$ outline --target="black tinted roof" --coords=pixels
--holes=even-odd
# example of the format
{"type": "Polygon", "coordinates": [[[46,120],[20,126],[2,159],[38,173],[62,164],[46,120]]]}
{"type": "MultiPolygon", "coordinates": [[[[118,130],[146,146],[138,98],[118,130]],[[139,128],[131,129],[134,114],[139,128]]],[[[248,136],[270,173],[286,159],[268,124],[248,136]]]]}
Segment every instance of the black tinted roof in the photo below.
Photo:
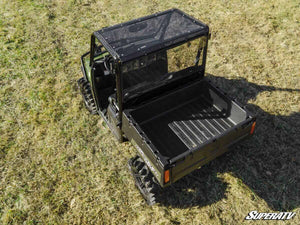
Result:
{"type": "Polygon", "coordinates": [[[129,61],[133,59],[152,52],[185,42],[208,33],[208,26],[181,11],[177,9],[173,9],[158,13],[148,16],[105,28],[95,32],[94,34],[104,46],[113,56],[118,58],[123,62],[129,61]]]}

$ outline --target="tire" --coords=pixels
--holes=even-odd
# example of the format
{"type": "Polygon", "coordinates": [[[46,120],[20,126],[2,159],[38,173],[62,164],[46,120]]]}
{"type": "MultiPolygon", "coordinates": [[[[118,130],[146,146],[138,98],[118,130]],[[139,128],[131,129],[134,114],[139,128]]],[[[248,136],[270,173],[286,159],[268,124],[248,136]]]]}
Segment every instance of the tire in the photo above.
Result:
{"type": "Polygon", "coordinates": [[[128,161],[128,165],[131,172],[134,178],[136,187],[137,187],[144,198],[146,200],[147,204],[151,206],[158,202],[159,196],[161,189],[160,185],[157,182],[155,178],[147,166],[139,156],[135,156],[137,157],[132,158],[128,161]]]}
{"type": "Polygon", "coordinates": [[[86,107],[91,114],[97,114],[97,107],[94,99],[92,93],[90,85],[83,76],[82,78],[81,78],[77,81],[78,85],[78,87],[82,96],[86,107]]]}

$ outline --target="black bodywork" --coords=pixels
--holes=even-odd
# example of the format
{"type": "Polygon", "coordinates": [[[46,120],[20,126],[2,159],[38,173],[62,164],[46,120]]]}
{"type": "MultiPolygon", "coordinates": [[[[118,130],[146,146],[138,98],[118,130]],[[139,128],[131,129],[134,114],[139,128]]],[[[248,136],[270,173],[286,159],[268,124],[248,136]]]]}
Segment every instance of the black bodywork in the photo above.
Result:
{"type": "Polygon", "coordinates": [[[205,70],[207,47],[209,36],[209,30],[208,26],[177,9],[173,9],[113,26],[94,32],[91,37],[91,50],[81,57],[82,63],[82,69],[85,79],[89,80],[98,112],[104,119],[119,142],[123,142],[125,137],[135,145],[139,155],[148,167],[162,188],[172,183],[227,151],[228,147],[253,133],[255,119],[243,106],[231,99],[221,90],[214,86],[205,76],[205,70]],[[167,50],[196,39],[201,38],[198,51],[195,57],[195,64],[175,73],[168,73],[167,50]],[[104,60],[97,62],[96,57],[108,53],[109,57],[108,62],[103,64],[104,60]],[[148,82],[155,77],[163,77],[164,73],[170,75],[172,79],[158,79],[153,82],[148,82]],[[88,75],[85,58],[89,56],[90,75],[88,75]],[[167,170],[169,178],[165,178],[167,170]],[[134,64],[139,64],[136,69],[134,64]],[[96,45],[96,39],[100,44],[96,45]]]}

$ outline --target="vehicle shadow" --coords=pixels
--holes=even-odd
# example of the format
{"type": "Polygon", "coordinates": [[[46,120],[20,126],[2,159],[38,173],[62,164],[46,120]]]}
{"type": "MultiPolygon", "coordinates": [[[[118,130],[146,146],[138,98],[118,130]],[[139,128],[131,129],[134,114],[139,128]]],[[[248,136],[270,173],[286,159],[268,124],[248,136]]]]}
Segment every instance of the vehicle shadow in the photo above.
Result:
{"type": "Polygon", "coordinates": [[[212,162],[207,165],[201,168],[196,170],[190,174],[168,187],[162,190],[162,192],[158,199],[159,203],[166,206],[170,206],[180,208],[186,208],[194,206],[200,206],[200,207],[212,204],[219,201],[225,197],[225,192],[227,188],[228,184],[216,176],[218,172],[216,165],[214,167],[210,165],[212,162]]]}
{"type": "Polygon", "coordinates": [[[264,200],[273,210],[284,211],[290,211],[300,206],[300,156],[299,152],[300,146],[300,113],[298,112],[287,116],[283,115],[272,115],[266,112],[256,105],[247,103],[250,99],[254,99],[259,93],[266,91],[270,92],[275,91],[296,92],[300,92],[300,89],[291,89],[277,88],[270,86],[263,86],[248,82],[244,79],[234,79],[232,80],[208,74],[208,78],[231,96],[235,96],[240,103],[247,105],[246,108],[257,116],[257,123],[255,134],[249,139],[242,142],[231,148],[229,152],[190,174],[164,190],[159,202],[163,205],[182,208],[209,205],[225,198],[225,194],[228,184],[216,174],[222,174],[228,172],[239,179],[253,191],[256,195],[264,200]]]}

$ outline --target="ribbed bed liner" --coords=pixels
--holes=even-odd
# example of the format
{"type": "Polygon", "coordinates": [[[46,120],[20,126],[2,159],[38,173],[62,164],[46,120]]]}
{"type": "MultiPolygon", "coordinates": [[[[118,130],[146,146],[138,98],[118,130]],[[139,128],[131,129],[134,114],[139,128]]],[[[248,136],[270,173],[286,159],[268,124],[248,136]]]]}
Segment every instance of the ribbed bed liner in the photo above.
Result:
{"type": "Polygon", "coordinates": [[[212,140],[220,138],[229,130],[236,126],[247,118],[247,113],[233,101],[225,95],[224,95],[206,79],[203,79],[183,87],[172,92],[129,111],[126,113],[140,126],[139,135],[145,134],[147,140],[151,141],[158,151],[164,156],[168,158],[172,158],[192,149],[199,147],[212,140]]]}
{"type": "Polygon", "coordinates": [[[208,103],[202,95],[202,97],[189,102],[176,108],[171,111],[163,113],[163,115],[155,117],[156,118],[140,123],[141,127],[152,141],[154,145],[158,148],[163,155],[177,155],[188,149],[191,149],[211,139],[227,130],[229,128],[235,125],[234,122],[224,115],[217,107],[208,103]]]}

